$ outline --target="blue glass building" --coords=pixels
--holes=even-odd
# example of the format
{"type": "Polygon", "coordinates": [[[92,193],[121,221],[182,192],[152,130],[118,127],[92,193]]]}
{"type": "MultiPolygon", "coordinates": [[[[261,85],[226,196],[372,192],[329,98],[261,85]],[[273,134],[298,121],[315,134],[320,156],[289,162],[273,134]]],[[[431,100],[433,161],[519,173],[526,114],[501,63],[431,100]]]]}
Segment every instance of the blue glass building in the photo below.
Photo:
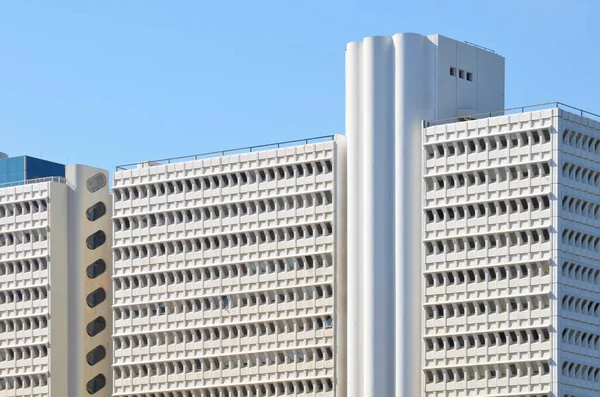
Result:
{"type": "Polygon", "coordinates": [[[44,160],[28,156],[19,156],[0,159],[0,185],[8,183],[15,183],[27,180],[48,177],[65,177],[65,165],[44,160]]]}

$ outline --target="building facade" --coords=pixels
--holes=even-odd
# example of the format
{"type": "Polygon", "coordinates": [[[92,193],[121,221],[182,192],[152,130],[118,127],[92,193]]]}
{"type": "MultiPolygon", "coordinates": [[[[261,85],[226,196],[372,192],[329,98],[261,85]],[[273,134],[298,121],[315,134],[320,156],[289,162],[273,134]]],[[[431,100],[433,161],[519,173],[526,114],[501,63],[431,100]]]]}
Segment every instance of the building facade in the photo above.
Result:
{"type": "Polygon", "coordinates": [[[348,255],[347,269],[348,277],[348,383],[348,397],[383,396],[418,396],[421,392],[421,380],[422,312],[422,240],[421,236],[422,216],[421,181],[422,153],[421,130],[423,121],[504,109],[504,58],[486,49],[453,40],[440,35],[397,34],[391,37],[368,37],[362,41],[349,43],[346,52],[346,130],[348,153],[348,255]]]}
{"type": "MultiPolygon", "coordinates": [[[[106,171],[79,165],[70,165],[57,168],[59,176],[17,181],[13,174],[8,182],[0,186],[0,396],[61,397],[110,396],[110,344],[109,329],[111,309],[109,293],[111,253],[108,241],[111,234],[110,205],[106,171]]],[[[5,165],[9,159],[0,160],[0,169],[5,165]]],[[[53,174],[51,167],[46,169],[43,163],[41,169],[53,174]]],[[[12,162],[24,164],[22,157],[12,162]]]]}
{"type": "Polygon", "coordinates": [[[593,397],[600,392],[600,129],[600,116],[555,107],[548,109],[459,122],[445,121],[423,129],[423,168],[424,252],[423,275],[424,397],[472,395],[546,397],[593,397]]]}
{"type": "Polygon", "coordinates": [[[346,135],[165,161],[145,162],[120,169],[114,174],[114,195],[110,198],[107,172],[80,165],[66,166],[26,157],[0,158],[0,219],[0,396],[230,397],[257,396],[377,397],[382,396],[467,397],[592,397],[600,395],[600,116],[557,104],[529,111],[504,109],[504,59],[492,51],[437,35],[401,34],[349,43],[346,52],[346,135]]]}
{"type": "Polygon", "coordinates": [[[326,140],[267,150],[190,160],[167,164],[141,163],[134,169],[117,171],[114,175],[114,209],[113,396],[143,397],[160,396],[332,396],[345,394],[345,276],[344,272],[345,218],[345,137],[337,136],[326,140]]]}

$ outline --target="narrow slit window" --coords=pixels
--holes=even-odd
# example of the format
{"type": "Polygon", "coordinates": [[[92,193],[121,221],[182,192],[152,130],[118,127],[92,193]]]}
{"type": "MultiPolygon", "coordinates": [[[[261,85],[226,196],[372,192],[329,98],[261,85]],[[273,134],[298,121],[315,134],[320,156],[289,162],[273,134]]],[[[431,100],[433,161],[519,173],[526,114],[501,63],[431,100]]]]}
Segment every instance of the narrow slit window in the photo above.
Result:
{"type": "Polygon", "coordinates": [[[103,245],[106,241],[106,236],[104,232],[100,230],[90,236],[86,239],[86,245],[88,249],[93,250],[94,250],[103,245]]]}
{"type": "Polygon", "coordinates": [[[86,387],[88,393],[92,395],[96,393],[105,387],[106,383],[106,379],[104,375],[103,374],[99,374],[87,382],[86,387]]]}
{"type": "Polygon", "coordinates": [[[99,316],[94,320],[87,325],[86,330],[87,334],[91,337],[92,337],[103,331],[106,327],[106,321],[103,317],[99,316]]]}
{"type": "Polygon", "coordinates": [[[87,209],[86,212],[87,219],[90,221],[94,221],[98,219],[106,214],[106,207],[104,203],[102,202],[97,202],[97,203],[87,209]]]}
{"type": "Polygon", "coordinates": [[[87,353],[86,358],[87,363],[91,366],[95,365],[106,357],[106,349],[101,345],[100,345],[95,348],[89,352],[87,353]]]}
{"type": "Polygon", "coordinates": [[[105,301],[106,297],[106,291],[101,287],[94,291],[89,294],[86,299],[86,304],[87,302],[88,307],[93,308],[95,307],[104,301],[105,301]]]}

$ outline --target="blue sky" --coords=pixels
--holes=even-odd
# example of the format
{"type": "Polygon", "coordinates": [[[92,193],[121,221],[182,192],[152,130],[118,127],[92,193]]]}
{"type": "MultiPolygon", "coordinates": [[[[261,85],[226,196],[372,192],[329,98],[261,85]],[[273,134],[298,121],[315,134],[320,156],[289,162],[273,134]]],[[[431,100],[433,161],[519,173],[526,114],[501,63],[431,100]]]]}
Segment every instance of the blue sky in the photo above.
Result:
{"type": "Polygon", "coordinates": [[[112,170],[119,164],[344,132],[344,52],[346,42],[372,35],[389,35],[400,32],[437,33],[489,47],[507,58],[506,107],[511,107],[557,100],[600,113],[600,23],[600,2],[595,0],[411,1],[322,1],[241,1],[159,1],[155,0],[99,1],[1,1],[0,7],[0,150],[12,155],[27,154],[59,162],[84,163],[112,170]]]}

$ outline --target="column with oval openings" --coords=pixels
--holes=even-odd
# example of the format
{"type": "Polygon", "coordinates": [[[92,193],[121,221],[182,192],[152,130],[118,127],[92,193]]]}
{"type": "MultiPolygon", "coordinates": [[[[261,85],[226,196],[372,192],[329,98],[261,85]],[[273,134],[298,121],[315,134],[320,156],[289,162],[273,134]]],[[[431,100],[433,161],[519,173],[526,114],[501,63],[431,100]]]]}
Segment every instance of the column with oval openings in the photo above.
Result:
{"type": "MultiPolygon", "coordinates": [[[[85,270],[85,277],[87,278],[85,303],[88,310],[96,311],[110,303],[107,302],[108,294],[104,285],[98,285],[97,279],[106,273],[107,267],[104,258],[98,258],[92,262],[87,264],[85,270]]],[[[91,342],[85,356],[85,364],[92,368],[107,359],[107,350],[108,346],[104,346],[104,339],[95,341],[100,334],[107,332],[108,321],[100,312],[98,315],[86,325],[86,333],[91,342]]],[[[95,252],[107,243],[107,232],[99,225],[97,230],[85,238],[85,249],[89,252],[95,252]]],[[[106,204],[102,201],[98,201],[85,210],[85,216],[90,225],[96,225],[100,219],[105,218],[108,212],[106,204]]],[[[107,376],[103,373],[92,373],[92,377],[85,380],[85,389],[89,395],[95,395],[107,386],[107,376]]],[[[87,180],[86,186],[89,192],[93,193],[103,188],[106,184],[106,180],[103,174],[96,174],[87,180]]]]}

